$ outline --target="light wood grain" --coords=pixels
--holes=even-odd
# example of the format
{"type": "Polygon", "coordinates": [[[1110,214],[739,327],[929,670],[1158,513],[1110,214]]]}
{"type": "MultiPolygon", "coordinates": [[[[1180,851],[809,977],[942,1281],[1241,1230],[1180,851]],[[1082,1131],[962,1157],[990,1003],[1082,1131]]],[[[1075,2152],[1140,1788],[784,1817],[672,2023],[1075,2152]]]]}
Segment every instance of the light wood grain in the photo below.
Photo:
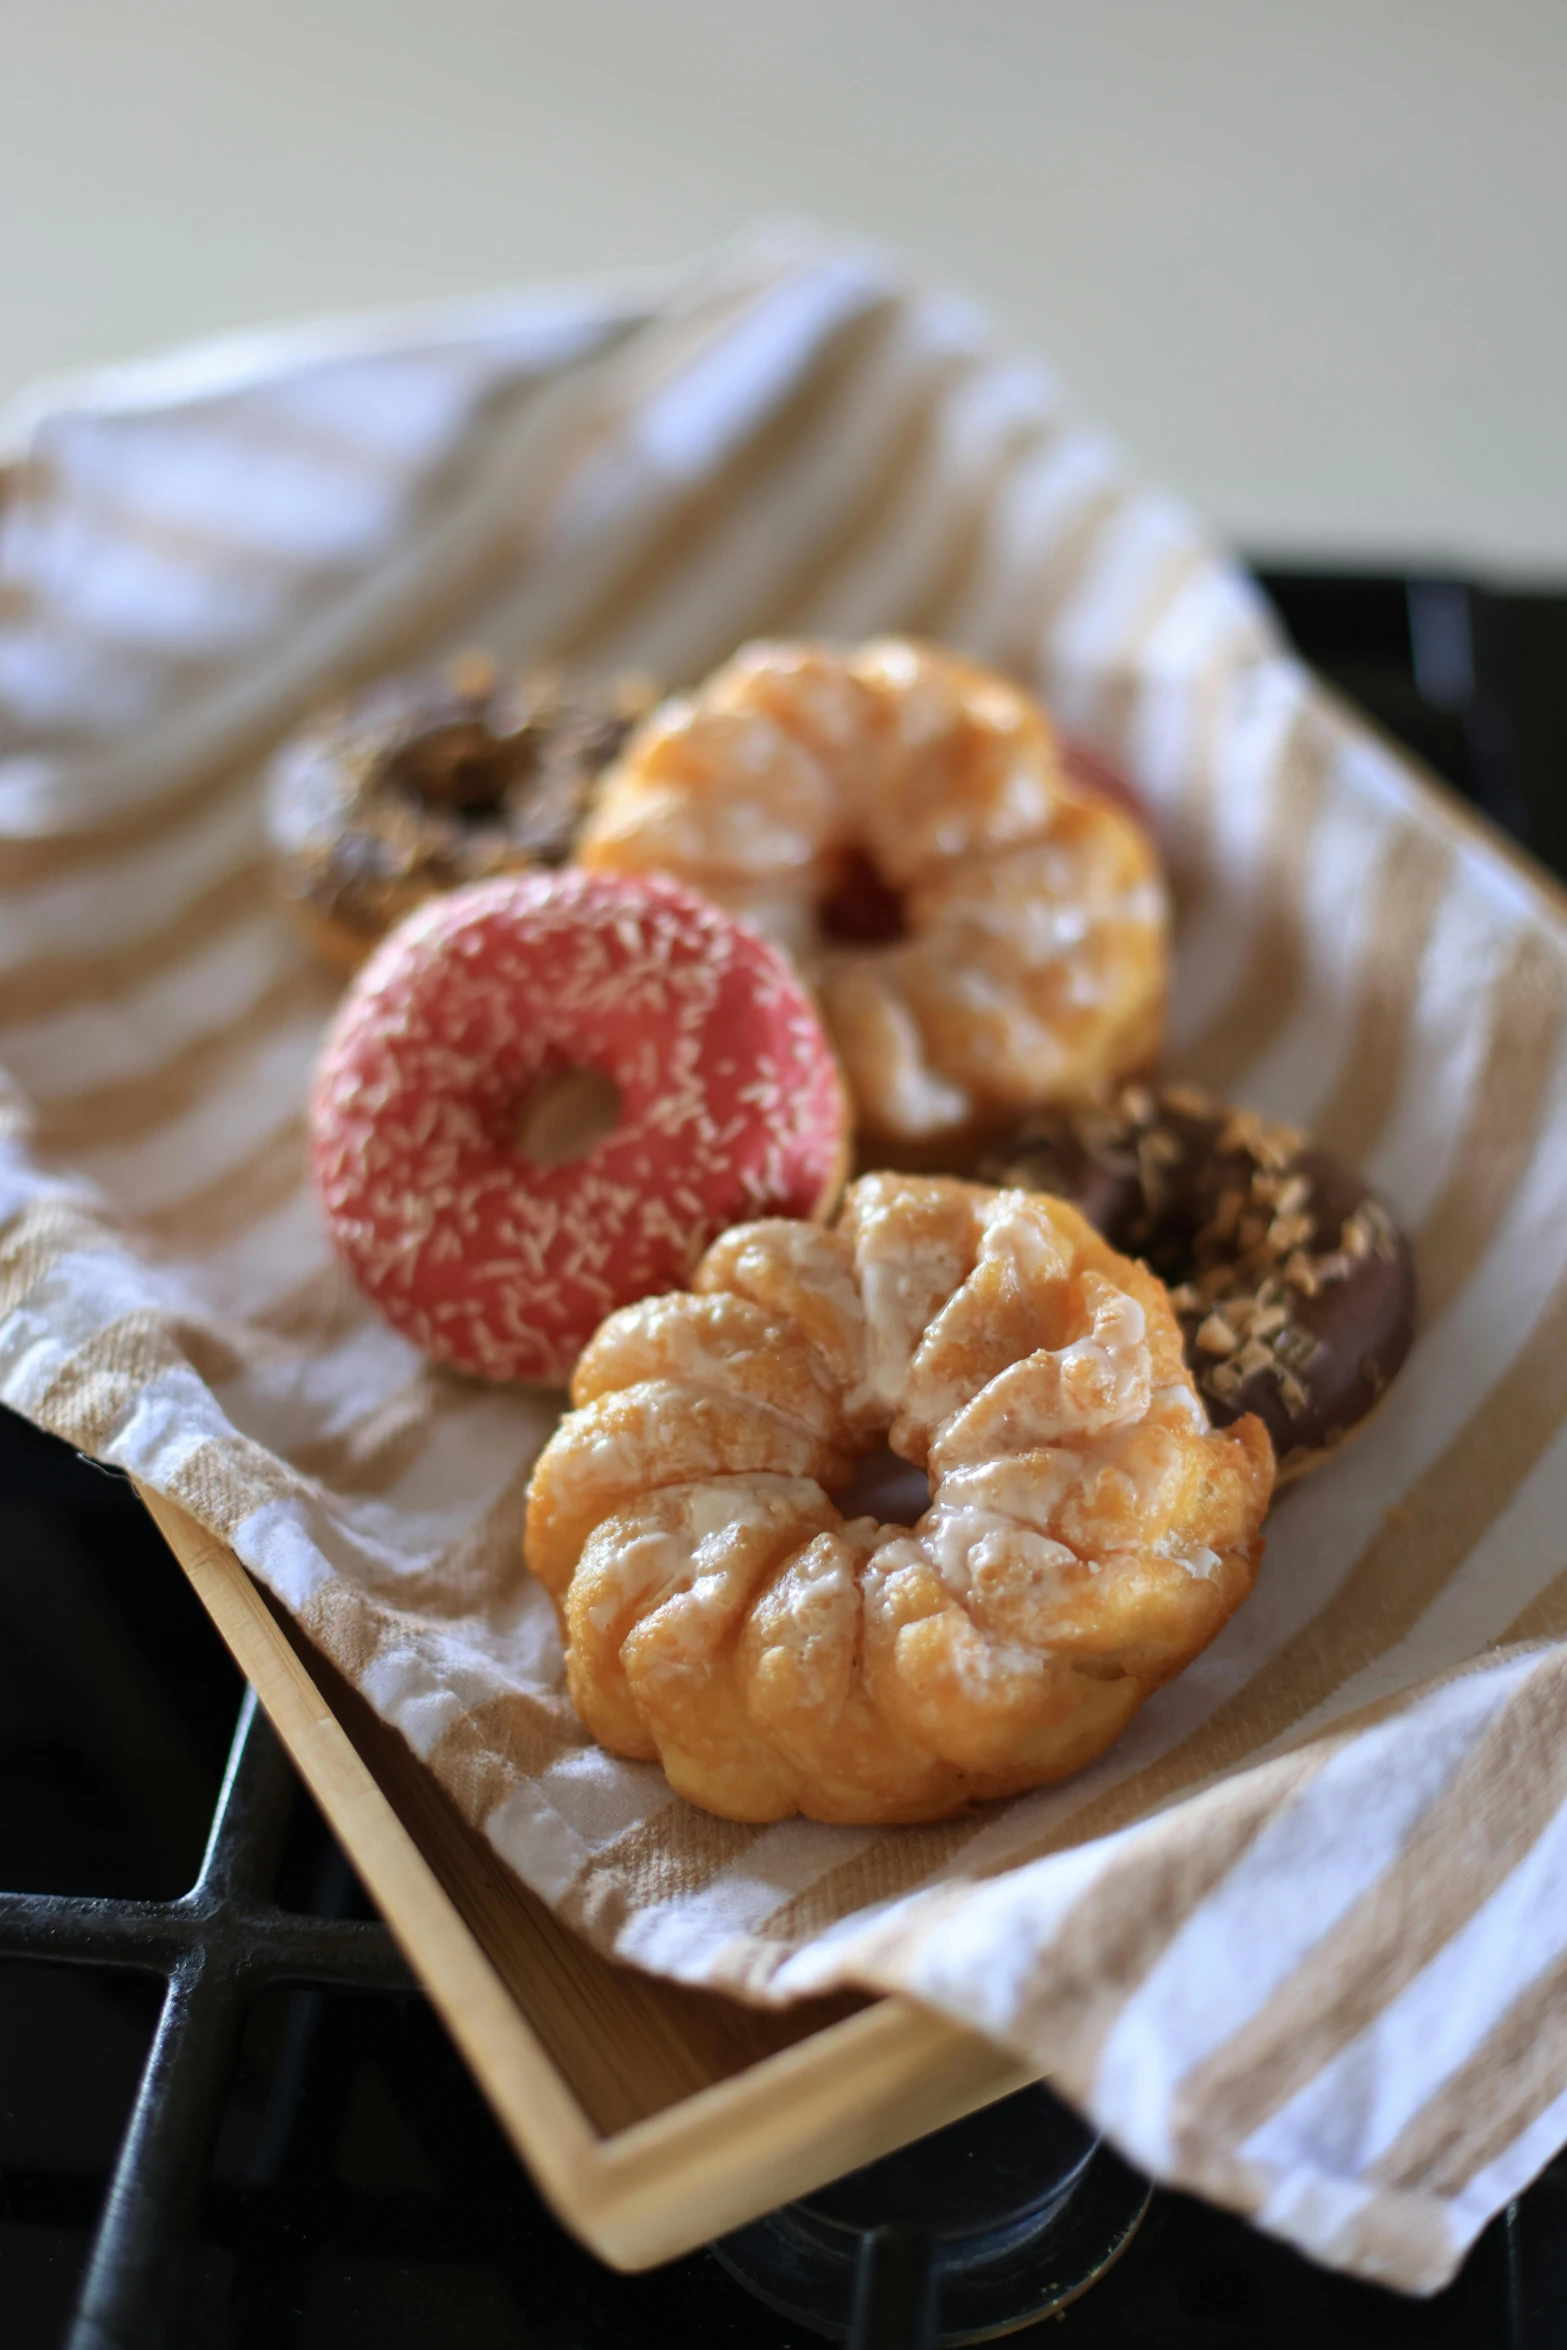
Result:
{"type": "Polygon", "coordinates": [[[464,1820],[398,1734],[388,1728],[267,1599],[230,1550],[162,1497],[141,1494],[523,2159],[559,2218],[606,2261],[631,2269],[666,2259],[1020,2086],[1033,2076],[1009,2054],[903,1999],[821,2001],[775,2013],[654,1979],[606,1959],[558,1923],[464,1820]]]}

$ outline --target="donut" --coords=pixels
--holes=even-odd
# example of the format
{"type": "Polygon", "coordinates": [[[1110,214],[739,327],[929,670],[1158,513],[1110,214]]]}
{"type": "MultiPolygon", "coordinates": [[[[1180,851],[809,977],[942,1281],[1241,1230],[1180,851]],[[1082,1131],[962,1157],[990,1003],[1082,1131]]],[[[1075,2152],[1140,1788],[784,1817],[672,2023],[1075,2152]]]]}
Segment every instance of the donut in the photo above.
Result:
{"type": "Polygon", "coordinates": [[[351,983],[329,1032],[314,1081],[311,1110],[313,1175],[335,1246],[354,1278],[401,1333],[437,1360],[494,1380],[560,1380],[606,1313],[686,1278],[717,1234],[743,1217],[814,1217],[828,1212],[846,1173],[850,1116],[836,1061],[811,1004],[782,956],[744,927],[670,882],[568,872],[505,876],[428,902],[385,940],[351,983]]]}
{"type": "Polygon", "coordinates": [[[1116,1248],[1141,1256],[1170,1287],[1195,1382],[1216,1425],[1254,1413],[1270,1430],[1283,1482],[1322,1460],[1361,1424],[1402,1364],[1413,1340],[1417,1306],[1415,1272],[1407,1239],[1370,1187],[1297,1131],[1217,1101],[1193,1086],[1130,1086],[1105,1107],[1032,1117],[978,1161],[981,1177],[1071,1199],[1116,1248]]]}
{"type": "Polygon", "coordinates": [[[1161,1034],[1167,970],[1167,906],[1156,853],[1146,828],[1066,762],[1044,711],[1011,681],[936,647],[890,638],[845,651],[807,644],[752,644],[688,698],[667,702],[640,725],[606,776],[577,848],[580,861],[597,871],[668,871],[784,945],[817,992],[845,1068],[862,1130],[862,1161],[921,1165],[1006,1124],[1029,1106],[1091,1100],[1154,1062],[1161,1034]]]}
{"type": "Polygon", "coordinates": [[[1213,1432],[1183,1360],[1180,1331],[1161,1283],[1114,1251],[1067,1202],[940,1177],[877,1172],[852,1183],[834,1225],[758,1220],[717,1239],[685,1292],[645,1300],[610,1317],[578,1361],[569,1413],[534,1465],[523,1554],[561,1614],[571,1699],[589,1732],[616,1754],[659,1761],[676,1791],[734,1820],[926,1821],[1072,1773],[1103,1752],[1146,1698],[1208,1644],[1253,1587],[1273,1477],[1273,1448],[1255,1417],[1213,1432]],[[848,1514],[855,1468],[883,1441],[928,1479],[928,1503],[908,1525],[848,1514]]]}
{"type": "Polygon", "coordinates": [[[503,680],[487,657],[475,653],[442,671],[385,678],[356,698],[323,714],[275,754],[266,778],[267,827],[285,899],[321,954],[338,969],[352,972],[382,935],[424,898],[497,873],[565,862],[596,778],[655,695],[646,681],[627,677],[608,687],[543,669],[503,680]]]}

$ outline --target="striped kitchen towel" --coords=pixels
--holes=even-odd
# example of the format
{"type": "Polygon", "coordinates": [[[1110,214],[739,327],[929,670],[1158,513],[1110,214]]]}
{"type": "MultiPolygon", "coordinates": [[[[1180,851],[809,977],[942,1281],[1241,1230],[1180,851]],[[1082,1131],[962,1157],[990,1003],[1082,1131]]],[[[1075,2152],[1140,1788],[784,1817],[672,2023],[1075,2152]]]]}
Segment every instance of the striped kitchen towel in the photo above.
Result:
{"type": "Polygon", "coordinates": [[[657,280],[523,295],[388,322],[261,337],[77,380],[11,411],[0,448],[0,1393],[10,1405],[173,1498],[228,1542],[418,1754],[517,1872],[595,1943],[654,1971],[772,2002],[851,1983],[899,1988],[1021,2050],[1151,2172],[1237,2207],[1326,2261],[1418,2291],[1442,2284],[1483,2222],[1567,2137],[1567,929],[1562,902],[1321,691],[1184,507],[1146,486],[1044,368],[1010,354],[970,304],[920,289],[884,256],[791,228],[657,280]],[[523,1490],[553,1407],[533,1392],[485,1391],[424,1364],[345,1285],[302,1177],[302,1099],[331,991],[273,907],[256,783],[266,750],[326,690],[468,644],[693,679],[749,633],[885,629],[944,637],[1014,671],[1134,774],[1155,813],[1180,905],[1172,1061],[1181,1072],[1315,1129],[1383,1188],[1417,1238],[1425,1319],[1412,1359],[1363,1438],[1280,1502],[1260,1587],[1220,1640],[1081,1777],[942,1826],[884,1831],[716,1821],[586,1742],[564,1698],[552,1610],[517,1569],[523,1490]]]}

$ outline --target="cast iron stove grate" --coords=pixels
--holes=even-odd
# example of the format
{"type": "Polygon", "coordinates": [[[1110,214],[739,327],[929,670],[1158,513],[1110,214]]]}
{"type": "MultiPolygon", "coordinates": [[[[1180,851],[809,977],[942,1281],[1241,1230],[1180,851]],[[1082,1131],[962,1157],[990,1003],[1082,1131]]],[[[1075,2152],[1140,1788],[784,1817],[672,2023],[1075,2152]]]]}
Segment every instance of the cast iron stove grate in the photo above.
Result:
{"type": "MultiPolygon", "coordinates": [[[[7,2350],[170,2350],[539,2345],[549,2350],[655,2350],[694,2339],[764,2350],[807,2340],[792,2309],[878,2350],[958,2333],[976,2339],[1059,2302],[1051,2342],[1196,2350],[1251,2343],[1541,2346],[1567,2339],[1567,2164],[1556,2165],[1492,2227],[1449,2292],[1419,2304],[1324,2274],[1235,2221],[1184,2198],[1147,2191],[1041,2091],[1030,2091],[699,2254],[642,2277],[613,2276],[562,2234],[531,2192],[440,2030],[314,1812],[126,1486],[9,1420],[0,1444],[0,1878],[39,1889],[0,1897],[0,2335],[7,2350]]],[[[1567,864],[1567,598],[1487,594],[1456,581],[1271,573],[1266,580],[1303,649],[1337,683],[1558,869],[1567,864]]]]}

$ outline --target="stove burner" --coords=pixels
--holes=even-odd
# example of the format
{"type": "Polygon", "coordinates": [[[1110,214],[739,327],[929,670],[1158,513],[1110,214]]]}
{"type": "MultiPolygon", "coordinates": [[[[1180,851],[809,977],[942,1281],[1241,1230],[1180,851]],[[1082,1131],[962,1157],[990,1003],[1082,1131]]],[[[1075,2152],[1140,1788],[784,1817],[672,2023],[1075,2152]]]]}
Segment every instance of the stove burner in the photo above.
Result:
{"type": "Polygon", "coordinates": [[[711,2249],[730,2274],[774,2309],[830,2339],[849,2339],[857,2350],[923,2350],[988,2341],[1062,2309],[1097,2280],[1133,2239],[1150,2199],[1150,2188],[1042,2085],[1006,2098],[720,2240],[711,2249]]]}
{"type": "Polygon", "coordinates": [[[246,1692],[199,1876],[191,1891],[169,1903],[0,1892],[0,1955],[162,1974],[167,1984],[161,2015],[114,2169],[79,2293],[67,2350],[149,2350],[162,2341],[179,2285],[185,2237],[194,2212],[245,2006],[275,1982],[342,1984],[367,1989],[408,1990],[413,1981],[383,1924],[290,1915],[269,1899],[295,1789],[292,1771],[251,1690],[246,1692]]]}

